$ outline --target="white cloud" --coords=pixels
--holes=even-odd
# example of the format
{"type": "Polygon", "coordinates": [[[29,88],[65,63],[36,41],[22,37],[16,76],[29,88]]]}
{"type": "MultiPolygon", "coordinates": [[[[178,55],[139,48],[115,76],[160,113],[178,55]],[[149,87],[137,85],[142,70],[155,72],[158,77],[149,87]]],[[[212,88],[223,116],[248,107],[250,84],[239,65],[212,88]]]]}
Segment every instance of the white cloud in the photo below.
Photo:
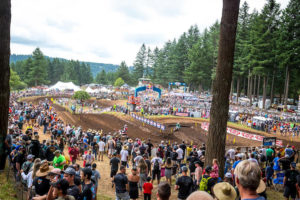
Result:
{"type": "MultiPolygon", "coordinates": [[[[201,31],[221,18],[222,0],[212,0],[208,1],[200,0],[108,0],[110,1],[99,0],[12,0],[12,20],[11,31],[12,39],[11,52],[21,54],[30,54],[38,45],[46,55],[71,59],[118,64],[124,59],[131,66],[142,43],[153,48],[157,46],[161,47],[167,40],[171,40],[178,37],[192,25],[197,24],[201,31]]],[[[248,0],[251,10],[255,8],[260,11],[266,1],[261,0],[248,0]]],[[[287,4],[288,0],[279,0],[285,8],[287,4]]]]}

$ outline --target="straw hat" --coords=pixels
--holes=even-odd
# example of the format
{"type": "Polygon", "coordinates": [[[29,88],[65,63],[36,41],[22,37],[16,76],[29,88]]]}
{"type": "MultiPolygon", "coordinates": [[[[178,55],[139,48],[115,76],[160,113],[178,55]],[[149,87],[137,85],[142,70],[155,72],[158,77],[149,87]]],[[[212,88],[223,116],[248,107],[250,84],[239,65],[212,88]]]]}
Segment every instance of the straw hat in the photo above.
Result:
{"type": "Polygon", "coordinates": [[[266,189],[266,184],[265,183],[261,178],[260,183],[257,189],[256,190],[256,191],[258,194],[263,193],[266,189]]]}
{"type": "Polygon", "coordinates": [[[221,182],[223,183],[218,183],[213,187],[213,191],[215,195],[218,199],[227,200],[235,200],[235,199],[237,195],[235,190],[233,186],[230,184],[226,182],[221,182]]]}
{"type": "Polygon", "coordinates": [[[53,166],[49,166],[49,165],[48,161],[46,161],[42,163],[39,169],[36,174],[37,177],[42,177],[47,176],[49,172],[53,169],[55,168],[53,166]]]}
{"type": "Polygon", "coordinates": [[[123,147],[124,150],[127,150],[128,148],[127,144],[126,146],[125,144],[123,147]]]}

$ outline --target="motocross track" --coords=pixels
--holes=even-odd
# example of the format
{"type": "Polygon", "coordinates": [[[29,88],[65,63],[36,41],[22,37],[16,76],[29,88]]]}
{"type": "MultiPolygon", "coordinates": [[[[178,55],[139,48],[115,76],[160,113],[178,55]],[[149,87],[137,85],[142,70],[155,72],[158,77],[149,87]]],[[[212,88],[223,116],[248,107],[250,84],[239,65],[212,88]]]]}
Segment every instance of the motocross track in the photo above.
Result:
{"type": "MultiPolygon", "coordinates": [[[[159,143],[163,140],[168,142],[170,140],[171,143],[176,141],[181,143],[183,140],[188,144],[193,144],[198,145],[207,142],[207,132],[200,128],[201,119],[195,118],[187,118],[179,117],[181,118],[167,117],[156,117],[152,119],[155,121],[163,124],[166,126],[166,130],[161,133],[158,129],[134,119],[128,115],[118,113],[102,114],[72,114],[65,109],[65,108],[55,104],[54,107],[58,114],[59,118],[63,120],[65,123],[69,123],[76,126],[81,126],[83,130],[91,129],[100,130],[102,129],[105,134],[109,132],[113,133],[119,131],[126,123],[128,126],[128,130],[127,134],[131,139],[139,138],[143,140],[150,138],[153,143],[159,143]],[[180,122],[182,128],[178,131],[173,132],[176,122],[180,122]]],[[[258,141],[249,140],[244,138],[238,137],[228,134],[226,142],[226,146],[258,146],[263,144],[258,141]],[[234,137],[236,142],[233,144],[234,137]]],[[[95,103],[101,107],[107,107],[115,104],[119,105],[123,105],[125,101],[123,100],[89,100],[88,103],[95,103]]],[[[63,96],[54,96],[52,97],[31,97],[25,100],[26,101],[36,104],[41,100],[53,98],[58,98],[63,96]]],[[[277,135],[278,138],[283,140],[284,145],[288,144],[296,146],[299,146],[299,142],[291,141],[287,138],[281,137],[277,135]]],[[[268,134],[262,134],[255,132],[252,133],[269,137],[271,136],[268,134]]],[[[251,131],[245,131],[251,133],[251,131]]]]}
{"type": "MultiPolygon", "coordinates": [[[[59,105],[53,105],[60,119],[62,119],[65,123],[69,123],[76,126],[81,126],[83,130],[91,129],[100,130],[102,129],[104,133],[113,133],[119,131],[126,123],[128,126],[128,130],[127,135],[132,139],[139,138],[143,140],[151,139],[152,143],[159,143],[163,140],[168,142],[170,139],[170,142],[180,142],[184,141],[188,144],[199,145],[207,142],[207,132],[200,128],[200,124],[196,124],[192,122],[182,122],[181,127],[179,131],[173,131],[176,123],[172,119],[164,118],[161,120],[157,119],[156,122],[163,122],[166,127],[166,131],[160,132],[158,129],[146,124],[144,124],[134,119],[127,115],[121,114],[72,114],[59,105]]],[[[235,145],[233,142],[234,137],[228,134],[227,146],[256,146],[262,143],[255,141],[250,141],[246,139],[242,138],[236,138],[235,145]]]]}

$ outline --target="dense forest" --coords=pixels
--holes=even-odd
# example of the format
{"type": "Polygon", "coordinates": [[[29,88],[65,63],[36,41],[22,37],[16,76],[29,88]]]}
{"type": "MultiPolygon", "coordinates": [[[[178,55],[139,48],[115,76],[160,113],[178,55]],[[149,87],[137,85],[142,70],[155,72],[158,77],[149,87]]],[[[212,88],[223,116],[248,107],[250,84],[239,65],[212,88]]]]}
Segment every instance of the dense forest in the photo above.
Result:
{"type": "MultiPolygon", "coordinates": [[[[119,65],[109,64],[101,63],[89,62],[85,62],[81,61],[79,62],[84,63],[90,66],[90,69],[92,73],[93,77],[94,77],[100,72],[104,69],[107,72],[114,72],[118,69],[119,65]]],[[[32,55],[25,55],[13,54],[11,55],[10,56],[10,63],[15,63],[19,61],[23,61],[29,58],[30,57],[32,57],[32,55]]],[[[50,60],[51,61],[54,59],[58,59],[61,61],[69,61],[69,60],[62,58],[56,58],[50,57],[45,55],[45,58],[50,60]]]]}
{"type": "MultiPolygon", "coordinates": [[[[214,79],[217,62],[218,46],[220,24],[217,20],[214,24],[200,32],[196,24],[192,26],[177,39],[167,41],[161,49],[157,47],[152,49],[143,44],[137,54],[133,66],[133,70],[130,70],[124,61],[120,64],[116,71],[109,71],[102,69],[93,80],[90,65],[77,61],[69,61],[57,59],[46,59],[40,50],[36,49],[31,57],[23,61],[12,63],[11,67],[20,76],[20,80],[31,86],[42,84],[52,84],[59,80],[64,81],[71,81],[80,85],[93,82],[103,84],[114,84],[119,77],[126,83],[135,86],[139,77],[150,77],[154,83],[167,88],[168,82],[185,82],[191,90],[210,90],[214,79]]],[[[286,8],[281,10],[279,4],[274,0],[268,0],[261,11],[254,10],[251,14],[246,0],[241,6],[239,14],[234,63],[233,79],[231,93],[237,93],[237,96],[245,95],[251,99],[261,96],[265,99],[270,98],[272,102],[275,97],[279,97],[281,103],[287,104],[287,97],[297,99],[300,92],[300,68],[300,0],[291,0],[286,8]]]]}
{"type": "MultiPolygon", "coordinates": [[[[262,96],[265,100],[268,96],[272,101],[275,96],[280,98],[281,103],[286,104],[288,97],[297,99],[300,92],[300,71],[300,0],[290,0],[289,4],[284,10],[280,10],[280,5],[274,0],[268,0],[260,12],[255,10],[250,14],[248,3],[244,2],[241,6],[239,14],[234,63],[233,79],[232,84],[232,93],[237,93],[237,97],[243,94],[249,97],[251,101],[253,97],[262,96]]],[[[177,39],[166,42],[162,49],[156,48],[152,50],[143,44],[137,54],[132,75],[135,81],[143,75],[150,78],[156,83],[166,87],[169,82],[185,82],[193,90],[210,90],[214,77],[217,60],[219,33],[220,25],[217,20],[212,26],[200,32],[196,25],[190,27],[188,31],[184,33],[177,39]]]]}

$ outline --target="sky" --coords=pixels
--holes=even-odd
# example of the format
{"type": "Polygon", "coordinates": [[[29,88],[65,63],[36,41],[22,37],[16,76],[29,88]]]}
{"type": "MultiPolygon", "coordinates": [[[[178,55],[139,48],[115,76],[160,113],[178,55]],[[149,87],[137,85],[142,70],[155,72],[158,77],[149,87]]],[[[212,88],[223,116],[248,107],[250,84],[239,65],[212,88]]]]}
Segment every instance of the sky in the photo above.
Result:
{"type": "MultiPolygon", "coordinates": [[[[161,48],[166,41],[176,39],[191,26],[196,24],[199,28],[200,32],[212,25],[216,21],[221,19],[222,4],[222,0],[12,0],[11,44],[11,54],[31,54],[38,46],[46,56],[57,57],[84,61],[119,64],[124,60],[129,66],[133,65],[134,60],[138,51],[143,43],[152,49],[156,47],[161,48]]],[[[264,0],[247,0],[250,7],[250,13],[254,9],[261,10],[266,1],[264,0]]],[[[288,4],[288,0],[276,0],[281,4],[281,8],[285,8],[288,4]]]]}

